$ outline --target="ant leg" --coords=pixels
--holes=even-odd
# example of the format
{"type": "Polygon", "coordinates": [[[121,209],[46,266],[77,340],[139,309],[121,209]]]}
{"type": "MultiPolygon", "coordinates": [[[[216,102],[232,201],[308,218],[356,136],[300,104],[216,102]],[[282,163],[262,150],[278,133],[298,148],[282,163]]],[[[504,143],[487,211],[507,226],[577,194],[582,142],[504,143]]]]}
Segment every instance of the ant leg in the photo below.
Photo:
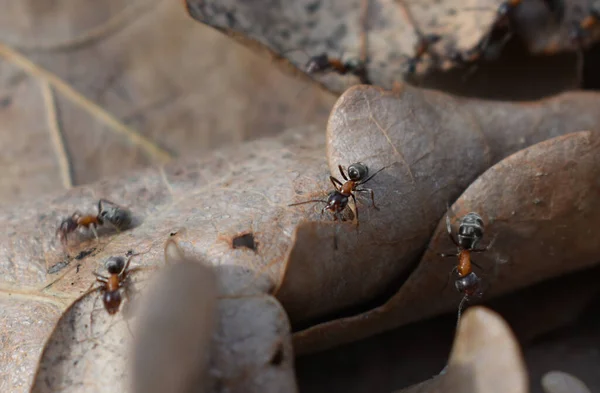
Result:
{"type": "Polygon", "coordinates": [[[356,198],[352,192],[350,195],[352,197],[354,204],[355,208],[356,224],[357,235],[358,235],[359,225],[359,219],[358,206],[356,200],[356,198]]]}
{"type": "Polygon", "coordinates": [[[448,273],[447,280],[444,286],[441,291],[442,292],[444,292],[448,285],[452,274],[457,271],[457,268],[455,267],[448,273]]]}
{"type": "Polygon", "coordinates": [[[330,180],[334,186],[336,190],[338,190],[339,191],[343,185],[343,183],[334,177],[332,176],[330,176],[330,180]]]}
{"type": "Polygon", "coordinates": [[[343,169],[341,165],[338,165],[339,170],[341,175],[345,181],[348,181],[348,179],[346,175],[344,174],[343,169]]]}
{"type": "Polygon", "coordinates": [[[380,208],[375,205],[374,198],[374,192],[372,189],[366,188],[360,188],[362,189],[357,189],[354,191],[361,192],[369,192],[371,197],[373,209],[374,207],[376,210],[380,210],[380,208]]]}
{"type": "Polygon", "coordinates": [[[313,203],[320,202],[327,203],[327,201],[325,200],[315,199],[311,199],[313,200],[310,200],[288,204],[288,208],[290,206],[295,206],[309,203],[313,203]]]}
{"type": "Polygon", "coordinates": [[[99,239],[98,234],[96,229],[96,225],[95,223],[91,223],[90,226],[90,228],[94,235],[97,241],[99,241],[99,239]]]}
{"type": "Polygon", "coordinates": [[[446,215],[446,226],[449,238],[457,247],[460,247],[459,243],[457,242],[452,233],[452,229],[449,215],[446,215]]]}
{"type": "Polygon", "coordinates": [[[119,279],[121,279],[127,270],[128,267],[134,255],[130,255],[132,256],[129,256],[126,262],[123,267],[123,268],[119,274],[119,279]]]}
{"type": "Polygon", "coordinates": [[[436,253],[441,257],[458,257],[459,254],[450,254],[440,253],[436,253]]]}
{"type": "Polygon", "coordinates": [[[99,274],[95,272],[92,272],[93,275],[96,276],[96,280],[99,282],[107,284],[106,283],[108,282],[109,278],[99,274]]]}

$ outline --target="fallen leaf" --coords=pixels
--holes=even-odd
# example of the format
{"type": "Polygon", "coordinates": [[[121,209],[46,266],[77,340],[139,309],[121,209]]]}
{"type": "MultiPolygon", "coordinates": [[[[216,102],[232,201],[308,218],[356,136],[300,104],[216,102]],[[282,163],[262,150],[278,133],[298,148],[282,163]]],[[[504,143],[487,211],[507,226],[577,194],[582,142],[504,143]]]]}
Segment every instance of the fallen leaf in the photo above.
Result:
{"type": "MultiPolygon", "coordinates": [[[[367,197],[359,197],[360,231],[358,237],[350,235],[354,229],[344,226],[348,236],[340,236],[340,248],[333,257],[333,226],[321,222],[313,208],[305,208],[313,223],[298,228],[282,282],[276,294],[288,312],[296,330],[342,316],[356,315],[382,304],[394,294],[416,266],[435,228],[444,214],[448,204],[457,198],[481,173],[503,158],[527,146],[564,133],[593,128],[600,123],[596,111],[589,107],[588,97],[598,97],[594,94],[565,94],[537,103],[526,104],[459,99],[438,92],[416,89],[404,84],[397,94],[372,87],[354,87],[341,96],[332,112],[328,127],[328,155],[331,174],[340,177],[337,166],[362,161],[373,171],[389,166],[367,184],[374,192],[379,211],[373,209],[367,197]]],[[[533,206],[533,196],[526,206],[533,206]]]]}
{"type": "MultiPolygon", "coordinates": [[[[132,262],[132,266],[146,269],[164,266],[163,244],[168,237],[175,239],[187,258],[205,260],[214,266],[218,277],[220,328],[216,341],[220,350],[229,351],[218,355],[211,362],[212,380],[235,391],[267,391],[281,389],[288,391],[295,389],[289,322],[281,306],[268,294],[275,286],[281,270],[293,228],[303,219],[302,210],[290,215],[287,205],[294,199],[294,186],[300,192],[314,192],[321,188],[315,178],[327,171],[324,152],[324,135],[316,128],[289,131],[277,139],[267,139],[217,153],[202,160],[184,161],[135,173],[118,180],[107,180],[61,194],[49,194],[37,200],[0,211],[0,219],[4,227],[0,248],[2,277],[1,292],[6,297],[13,293],[20,294],[23,306],[3,308],[3,335],[16,353],[27,348],[29,358],[13,364],[8,357],[0,366],[10,377],[4,385],[11,391],[26,390],[35,366],[33,360],[40,354],[47,339],[35,389],[80,389],[84,386],[121,392],[127,371],[126,341],[129,337],[128,325],[120,312],[112,318],[102,309],[97,292],[80,297],[94,282],[93,271],[99,271],[108,257],[122,255],[132,250],[141,254],[132,262]],[[84,233],[73,239],[66,251],[54,236],[60,217],[74,210],[95,206],[95,202],[101,195],[130,209],[138,225],[127,231],[102,233],[97,242],[91,233],[84,233]],[[47,323],[25,335],[18,330],[8,329],[8,321],[27,320],[24,312],[34,312],[49,303],[56,304],[43,320],[47,323]],[[253,234],[255,248],[233,248],[234,239],[253,234]],[[89,368],[90,363],[101,360],[111,370],[89,368]],[[81,259],[75,259],[82,252],[94,248],[93,252],[81,259]],[[48,339],[48,333],[56,323],[54,332],[48,339]],[[61,312],[70,305],[65,314],[58,320],[61,312]],[[273,230],[273,223],[279,224],[279,229],[273,230]],[[49,270],[62,263],[61,269],[49,270]],[[96,310],[91,324],[91,310],[96,310]],[[10,385],[11,380],[22,385],[10,385]],[[251,317],[262,315],[257,321],[251,317]]],[[[136,282],[145,278],[140,270],[133,276],[136,282]]],[[[142,284],[135,284],[138,293],[143,292],[142,284]]]]}
{"type": "MultiPolygon", "coordinates": [[[[599,259],[598,241],[592,240],[595,224],[600,217],[594,201],[600,191],[598,180],[600,136],[597,132],[579,132],[551,139],[520,151],[495,165],[474,181],[451,208],[458,218],[471,211],[478,212],[485,220],[487,237],[497,236],[493,251],[476,255],[478,265],[487,267],[488,297],[504,294],[546,279],[594,265],[599,259]],[[576,233],[568,228],[578,228],[576,233]],[[589,234],[582,238],[579,233],[589,234]]],[[[397,291],[379,307],[327,321],[296,333],[295,346],[299,352],[316,350],[351,341],[453,309],[460,302],[460,297],[448,282],[452,264],[440,258],[437,252],[446,252],[452,245],[447,238],[445,218],[441,218],[426,250],[418,249],[415,253],[417,258],[425,251],[415,269],[411,254],[401,249],[390,256],[386,265],[381,260],[381,244],[377,255],[359,265],[360,261],[350,260],[357,265],[346,265],[336,273],[345,286],[328,296],[331,302],[346,298],[342,290],[348,288],[364,288],[370,280],[379,280],[379,287],[373,285],[374,289],[382,288],[383,277],[410,274],[405,282],[396,284],[397,291]],[[374,272],[362,270],[359,281],[353,266],[369,266],[374,272]],[[398,271],[404,257],[407,271],[398,271]],[[447,295],[441,296],[444,289],[447,295]]],[[[414,229],[418,221],[410,222],[409,212],[396,212],[390,217],[406,217],[406,229],[414,229]]],[[[391,234],[394,222],[389,221],[385,235],[391,234]]],[[[432,204],[425,209],[435,209],[432,198],[422,198],[432,204]]],[[[443,216],[443,200],[437,202],[443,216]]],[[[418,243],[414,241],[400,246],[413,246],[418,243]]],[[[312,300],[318,306],[316,295],[312,300]]],[[[281,300],[287,309],[285,298],[281,300]]],[[[301,301],[295,299],[293,305],[301,301]]]]}
{"type": "Polygon", "coordinates": [[[228,39],[194,22],[178,2],[151,0],[126,1],[115,0],[108,3],[78,3],[60,1],[38,6],[22,2],[4,4],[0,22],[0,121],[2,125],[0,163],[12,169],[4,171],[0,186],[0,204],[14,202],[46,192],[67,189],[75,185],[89,184],[108,176],[121,176],[126,172],[164,163],[175,156],[201,155],[217,147],[278,133],[282,130],[301,125],[324,124],[333,100],[333,96],[282,73],[274,65],[228,39]]]}
{"type": "MultiPolygon", "coordinates": [[[[484,2],[448,0],[434,2],[401,2],[356,0],[350,1],[298,1],[258,2],[249,3],[234,0],[222,1],[208,1],[186,0],[188,11],[193,18],[228,34],[248,45],[262,45],[272,52],[274,57],[286,59],[303,72],[310,58],[324,53],[333,58],[341,57],[345,61],[366,61],[366,74],[369,82],[382,87],[391,88],[394,82],[403,80],[407,70],[408,60],[416,54],[416,47],[422,35],[438,35],[442,38],[431,47],[432,57],[446,58],[453,52],[467,52],[473,49],[484,39],[496,17],[496,12],[502,0],[488,0],[484,2]],[[480,12],[474,12],[472,8],[478,8],[480,12]]],[[[328,74],[315,76],[316,80],[334,92],[340,93],[353,84],[360,83],[360,78],[349,75],[328,74]]],[[[441,66],[426,55],[423,67],[419,68],[417,72],[422,73],[433,66],[441,66]]]]}

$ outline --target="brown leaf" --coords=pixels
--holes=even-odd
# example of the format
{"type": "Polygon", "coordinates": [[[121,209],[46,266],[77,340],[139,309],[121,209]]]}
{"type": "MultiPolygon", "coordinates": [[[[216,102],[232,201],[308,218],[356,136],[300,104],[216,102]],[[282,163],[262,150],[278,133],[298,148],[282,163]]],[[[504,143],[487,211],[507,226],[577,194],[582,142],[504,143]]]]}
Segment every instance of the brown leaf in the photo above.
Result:
{"type": "MultiPolygon", "coordinates": [[[[0,210],[0,221],[4,228],[0,249],[2,293],[20,293],[26,306],[4,309],[3,319],[8,322],[23,318],[22,313],[50,303],[58,304],[42,331],[29,338],[18,331],[7,329],[5,339],[20,351],[25,346],[33,360],[40,354],[52,325],[57,326],[46,345],[35,389],[55,388],[65,384],[81,390],[83,385],[104,386],[110,390],[123,384],[128,357],[124,353],[129,334],[121,311],[112,318],[102,309],[97,292],[79,297],[95,281],[91,271],[100,271],[107,257],[121,255],[132,249],[142,253],[131,263],[135,267],[159,267],[164,264],[163,245],[167,238],[174,237],[188,258],[206,260],[215,266],[219,282],[219,308],[221,328],[216,338],[219,349],[228,350],[212,359],[213,380],[236,391],[252,388],[261,391],[277,390],[294,391],[293,362],[287,317],[279,304],[269,294],[280,276],[291,232],[304,215],[300,210],[291,211],[285,206],[293,200],[294,184],[299,192],[316,191],[319,186],[315,179],[326,172],[322,132],[314,128],[291,131],[276,139],[267,139],[217,153],[204,159],[170,164],[163,168],[139,172],[118,180],[106,180],[83,189],[75,189],[63,195],[52,195],[8,209],[0,210]],[[117,234],[104,231],[97,242],[90,233],[72,237],[67,256],[54,234],[60,218],[76,209],[92,208],[100,195],[131,209],[139,224],[130,230],[117,234]],[[110,360],[110,371],[88,367],[93,359],[110,360]],[[252,233],[254,248],[242,247],[235,239],[241,236],[246,238],[252,233]],[[69,304],[73,304],[57,323],[54,319],[69,304]],[[92,251],[89,255],[76,259],[82,251],[92,251]],[[93,323],[90,316],[94,308],[93,323]]],[[[29,381],[35,363],[13,363],[5,359],[0,367],[16,381],[29,381]]],[[[132,276],[136,282],[144,278],[141,271],[132,276]]],[[[143,289],[141,282],[132,287],[141,293],[143,289]]],[[[17,386],[8,385],[13,392],[17,386]]]]}
{"type": "MultiPolygon", "coordinates": [[[[475,181],[452,207],[458,217],[474,210],[486,218],[488,236],[498,236],[493,251],[478,256],[478,263],[497,273],[491,273],[489,295],[498,295],[568,272],[590,266],[598,261],[598,242],[576,234],[593,232],[600,213],[594,202],[600,192],[598,180],[600,137],[596,132],[579,132],[556,138],[533,146],[509,157],[493,167],[475,181]],[[565,228],[579,228],[575,233],[565,228]]],[[[318,288],[305,287],[305,291],[313,296],[279,297],[295,322],[297,304],[311,301],[316,310],[332,311],[332,304],[360,304],[358,292],[364,302],[377,296],[386,303],[369,311],[349,313],[342,318],[317,325],[295,335],[297,351],[310,351],[350,341],[453,309],[460,300],[459,296],[441,296],[452,265],[437,257],[437,252],[447,252],[448,242],[444,218],[439,222],[425,254],[416,268],[412,267],[424,250],[430,227],[423,218],[434,210],[443,216],[445,208],[441,193],[427,192],[420,198],[422,209],[415,209],[419,204],[419,199],[412,199],[417,192],[401,192],[402,188],[413,187],[407,174],[401,174],[406,180],[390,187],[405,198],[395,204],[380,197],[382,210],[394,213],[385,216],[371,211],[372,219],[364,225],[366,236],[378,235],[371,242],[379,241],[377,253],[362,250],[363,241],[347,251],[354,259],[349,258],[335,273],[339,283],[327,293],[314,294],[318,288]],[[410,239],[410,242],[386,245],[387,236],[391,239],[410,239]],[[386,284],[396,292],[389,300],[384,298],[386,284]],[[406,275],[411,275],[404,283],[398,282],[406,275]],[[394,217],[404,217],[399,223],[394,217]]],[[[426,172],[415,165],[410,166],[415,173],[423,173],[420,183],[437,182],[439,190],[452,189],[461,178],[452,174],[454,162],[440,158],[441,152],[435,152],[436,159],[446,163],[448,172],[426,172]]],[[[296,276],[285,276],[293,283],[302,272],[296,271],[296,276]]],[[[290,260],[287,274],[297,261],[290,260]]],[[[447,285],[446,292],[453,293],[452,285],[447,285]]],[[[411,146],[408,138],[401,146],[411,146]]],[[[410,155],[406,162],[415,162],[410,155]]],[[[465,169],[474,167],[466,162],[465,169]]],[[[329,277],[317,277],[323,282],[329,277]]],[[[454,194],[446,194],[449,201],[454,194]]],[[[443,147],[451,148],[448,141],[443,147]]],[[[379,157],[386,159],[383,152],[379,157]]],[[[303,247],[297,243],[293,247],[303,247]]],[[[324,272],[332,273],[330,268],[324,272]]]]}
{"type": "Polygon", "coordinates": [[[474,307],[466,312],[459,325],[448,364],[447,368],[444,373],[433,379],[397,392],[398,393],[488,393],[501,392],[524,393],[528,392],[528,379],[524,361],[518,344],[508,325],[499,315],[492,311],[482,307],[474,307]]]}
{"type": "Polygon", "coordinates": [[[333,226],[321,222],[299,227],[282,282],[277,294],[294,324],[326,320],[343,310],[352,316],[382,303],[394,293],[414,268],[447,206],[492,164],[524,147],[562,133],[595,127],[599,120],[595,109],[586,109],[588,95],[566,94],[535,104],[524,104],[458,99],[441,93],[416,89],[404,84],[397,94],[370,87],[353,87],[341,97],[332,112],[328,127],[328,154],[331,173],[339,177],[337,166],[363,161],[374,171],[391,164],[368,184],[374,190],[379,212],[373,209],[368,197],[359,197],[361,230],[357,240],[350,225],[342,226],[349,235],[340,236],[339,250],[333,258],[333,226]]]}
{"type": "Polygon", "coordinates": [[[300,125],[324,124],[334,97],[281,73],[274,65],[216,33],[195,23],[180,3],[151,0],[128,1],[116,0],[108,4],[98,2],[80,3],[61,1],[40,5],[29,2],[3,2],[0,20],[0,116],[2,149],[0,160],[11,167],[11,171],[5,171],[0,189],[0,202],[12,202],[44,192],[54,191],[94,182],[101,178],[164,163],[173,156],[200,155],[216,147],[277,133],[284,129],[300,125]]]}
{"type": "MultiPolygon", "coordinates": [[[[343,60],[366,60],[366,68],[369,81],[376,85],[391,89],[394,82],[402,80],[407,68],[408,59],[415,55],[420,35],[436,34],[443,38],[432,47],[432,52],[439,57],[446,57],[453,51],[467,52],[484,39],[496,16],[495,12],[500,4],[501,0],[490,0],[466,3],[458,0],[446,0],[429,3],[371,1],[361,0],[345,1],[280,1],[276,2],[210,1],[186,0],[188,12],[197,20],[242,40],[244,44],[263,45],[277,57],[285,58],[302,71],[310,57],[325,53],[334,59],[341,56],[343,60]],[[485,12],[473,12],[472,7],[483,8],[485,12]]],[[[330,73],[314,78],[332,91],[340,93],[353,84],[359,83],[360,79],[353,76],[330,73]]],[[[430,67],[436,64],[430,59],[424,62],[430,67]]]]}

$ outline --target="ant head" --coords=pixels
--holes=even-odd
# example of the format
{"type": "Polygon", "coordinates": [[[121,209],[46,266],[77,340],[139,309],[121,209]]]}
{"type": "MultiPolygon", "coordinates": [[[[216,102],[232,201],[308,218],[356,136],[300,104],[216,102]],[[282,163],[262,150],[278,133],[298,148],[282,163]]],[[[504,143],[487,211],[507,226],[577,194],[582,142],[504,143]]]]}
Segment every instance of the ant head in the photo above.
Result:
{"type": "Polygon", "coordinates": [[[333,212],[340,212],[344,210],[348,203],[348,197],[342,194],[339,191],[335,190],[330,192],[327,199],[327,204],[324,208],[333,212]]]}
{"type": "Polygon", "coordinates": [[[463,247],[467,249],[474,248],[477,242],[483,237],[484,231],[484,224],[482,219],[480,215],[476,213],[472,212],[464,216],[461,220],[458,232],[458,238],[459,244],[463,247]]]}
{"type": "Polygon", "coordinates": [[[455,287],[459,293],[463,293],[469,296],[472,296],[479,293],[481,279],[473,272],[472,272],[466,276],[460,278],[455,281],[455,287]]]}
{"type": "Polygon", "coordinates": [[[367,177],[368,173],[368,167],[364,164],[360,162],[352,164],[348,167],[348,176],[350,180],[357,181],[361,180],[367,177]]]}
{"type": "Polygon", "coordinates": [[[125,260],[123,257],[119,256],[113,256],[106,260],[105,265],[105,267],[110,274],[119,274],[122,270],[125,264],[125,260]]]}
{"type": "Polygon", "coordinates": [[[326,53],[312,57],[308,61],[305,66],[305,73],[311,74],[325,70],[329,67],[329,59],[326,53]]]}
{"type": "Polygon", "coordinates": [[[101,212],[100,215],[104,220],[108,221],[116,227],[120,229],[126,229],[131,222],[131,214],[127,209],[113,207],[113,208],[106,209],[101,212]]]}
{"type": "Polygon", "coordinates": [[[359,59],[357,58],[353,58],[348,60],[344,63],[345,67],[353,72],[356,72],[364,69],[365,68],[365,64],[359,59]]]}

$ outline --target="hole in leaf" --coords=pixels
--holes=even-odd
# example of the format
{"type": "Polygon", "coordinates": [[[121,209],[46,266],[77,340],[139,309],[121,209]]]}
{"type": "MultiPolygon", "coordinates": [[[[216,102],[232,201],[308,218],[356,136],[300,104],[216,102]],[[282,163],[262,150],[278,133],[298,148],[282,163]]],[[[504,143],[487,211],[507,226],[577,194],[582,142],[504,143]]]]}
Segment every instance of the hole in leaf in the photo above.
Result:
{"type": "Polygon", "coordinates": [[[256,251],[257,247],[257,244],[254,239],[254,235],[251,233],[246,233],[237,236],[233,238],[232,243],[232,247],[235,249],[242,248],[242,247],[250,249],[254,251],[256,251]]]}

